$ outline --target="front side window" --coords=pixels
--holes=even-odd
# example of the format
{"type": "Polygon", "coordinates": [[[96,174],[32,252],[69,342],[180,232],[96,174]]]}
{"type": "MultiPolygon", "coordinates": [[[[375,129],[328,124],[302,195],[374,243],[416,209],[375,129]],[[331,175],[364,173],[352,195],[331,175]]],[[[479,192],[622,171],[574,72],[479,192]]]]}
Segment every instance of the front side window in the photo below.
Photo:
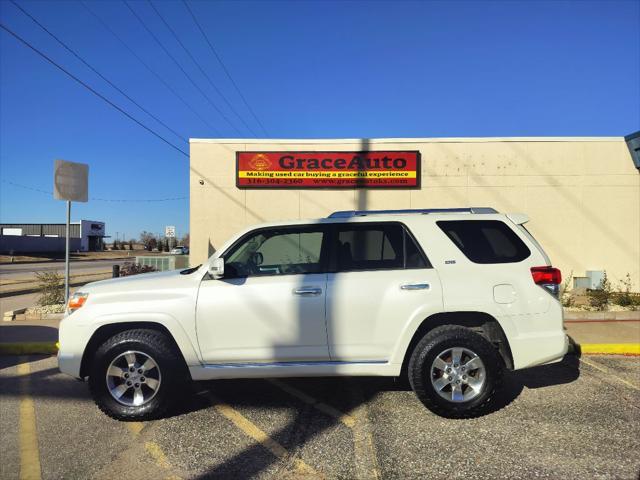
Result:
{"type": "Polygon", "coordinates": [[[225,277],[240,277],[313,273],[323,272],[321,254],[324,234],[323,229],[303,227],[297,228],[266,229],[255,233],[231,249],[229,253],[225,255],[225,277]]]}
{"type": "Polygon", "coordinates": [[[367,224],[340,226],[337,232],[337,241],[335,249],[336,265],[337,271],[375,270],[413,268],[427,268],[428,263],[414,241],[401,224],[389,222],[385,224],[367,224]]]}
{"type": "Polygon", "coordinates": [[[519,262],[530,256],[530,250],[511,228],[501,221],[493,220],[457,220],[455,221],[440,221],[436,222],[439,227],[462,252],[468,259],[475,263],[484,264],[511,263],[519,262]]]}

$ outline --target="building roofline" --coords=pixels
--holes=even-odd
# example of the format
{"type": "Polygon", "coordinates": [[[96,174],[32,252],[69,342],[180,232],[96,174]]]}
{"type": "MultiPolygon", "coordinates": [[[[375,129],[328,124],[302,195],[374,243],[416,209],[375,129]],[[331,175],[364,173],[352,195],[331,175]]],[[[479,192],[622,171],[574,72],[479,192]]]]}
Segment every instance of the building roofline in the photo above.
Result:
{"type": "Polygon", "coordinates": [[[370,144],[405,143],[486,143],[509,142],[618,142],[625,141],[625,136],[618,136],[610,137],[473,137],[459,138],[455,137],[447,138],[384,138],[326,139],[267,139],[245,138],[189,138],[189,144],[201,143],[224,144],[351,144],[355,144],[365,141],[370,144]]]}

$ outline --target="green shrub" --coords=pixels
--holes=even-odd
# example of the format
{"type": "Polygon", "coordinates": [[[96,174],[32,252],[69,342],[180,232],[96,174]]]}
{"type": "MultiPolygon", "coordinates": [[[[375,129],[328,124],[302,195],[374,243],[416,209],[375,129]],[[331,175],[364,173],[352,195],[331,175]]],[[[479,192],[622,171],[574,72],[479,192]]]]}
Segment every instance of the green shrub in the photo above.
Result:
{"type": "Polygon", "coordinates": [[[621,306],[626,307],[634,305],[634,300],[632,296],[631,289],[632,284],[630,275],[628,272],[625,278],[619,282],[619,292],[614,298],[614,303],[621,306]]]}
{"type": "Polygon", "coordinates": [[[600,311],[606,310],[611,302],[612,298],[612,292],[611,283],[607,276],[606,272],[605,270],[604,276],[600,283],[597,289],[591,289],[587,290],[587,296],[588,296],[590,305],[600,311]]]}
{"type": "Polygon", "coordinates": [[[64,288],[63,277],[56,272],[45,272],[36,272],[36,276],[38,283],[39,299],[38,297],[37,304],[41,306],[64,304],[64,288]]]}
{"type": "Polygon", "coordinates": [[[560,299],[563,307],[570,307],[574,305],[574,299],[569,289],[573,275],[573,271],[572,270],[568,276],[565,279],[561,287],[559,294],[560,299]]]}

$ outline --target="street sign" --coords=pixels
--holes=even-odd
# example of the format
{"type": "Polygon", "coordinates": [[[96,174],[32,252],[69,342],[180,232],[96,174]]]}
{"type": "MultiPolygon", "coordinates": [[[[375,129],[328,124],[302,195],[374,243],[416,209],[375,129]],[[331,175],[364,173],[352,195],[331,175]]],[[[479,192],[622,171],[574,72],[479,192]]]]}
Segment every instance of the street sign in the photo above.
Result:
{"type": "Polygon", "coordinates": [[[55,160],[54,171],[54,199],[80,202],[88,202],[88,165],[84,164],[59,160],[55,160]]]}
{"type": "Polygon", "coordinates": [[[175,238],[175,226],[166,226],[165,229],[165,237],[170,238],[175,238]]]}
{"type": "Polygon", "coordinates": [[[69,255],[70,231],[71,201],[88,202],[88,164],[84,164],[59,160],[54,160],[54,199],[62,200],[66,200],[66,210],[67,214],[66,223],[65,256],[65,305],[68,305],[69,295],[70,273],[69,255]]]}

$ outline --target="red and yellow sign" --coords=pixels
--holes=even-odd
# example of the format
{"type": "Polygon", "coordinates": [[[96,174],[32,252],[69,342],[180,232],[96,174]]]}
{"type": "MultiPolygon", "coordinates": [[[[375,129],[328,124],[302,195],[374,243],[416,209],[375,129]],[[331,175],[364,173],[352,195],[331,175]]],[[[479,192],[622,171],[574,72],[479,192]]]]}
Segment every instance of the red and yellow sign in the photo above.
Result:
{"type": "Polygon", "coordinates": [[[364,152],[236,152],[236,183],[239,188],[415,188],[420,186],[420,153],[416,151],[368,151],[364,152]]]}

